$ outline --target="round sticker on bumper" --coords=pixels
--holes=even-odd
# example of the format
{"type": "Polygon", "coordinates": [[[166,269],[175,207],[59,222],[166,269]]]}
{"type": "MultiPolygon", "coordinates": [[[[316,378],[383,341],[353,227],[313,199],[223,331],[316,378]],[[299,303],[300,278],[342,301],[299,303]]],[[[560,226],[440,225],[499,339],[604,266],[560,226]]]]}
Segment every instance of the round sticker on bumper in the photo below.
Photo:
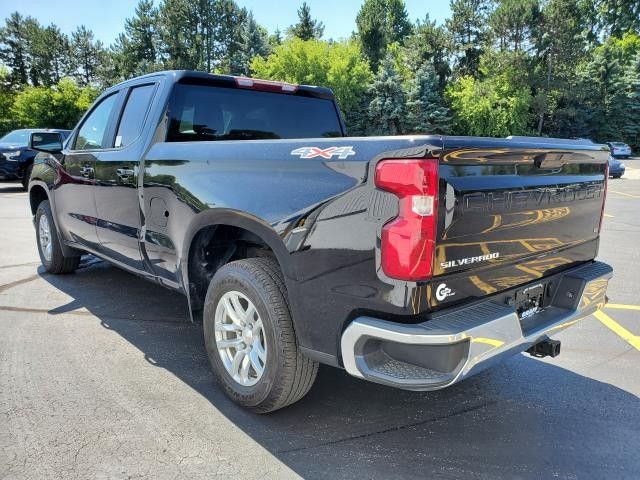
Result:
{"type": "Polygon", "coordinates": [[[446,284],[442,282],[437,288],[435,293],[437,301],[443,301],[447,298],[452,296],[456,294],[451,290],[453,289],[448,288],[446,284]]]}

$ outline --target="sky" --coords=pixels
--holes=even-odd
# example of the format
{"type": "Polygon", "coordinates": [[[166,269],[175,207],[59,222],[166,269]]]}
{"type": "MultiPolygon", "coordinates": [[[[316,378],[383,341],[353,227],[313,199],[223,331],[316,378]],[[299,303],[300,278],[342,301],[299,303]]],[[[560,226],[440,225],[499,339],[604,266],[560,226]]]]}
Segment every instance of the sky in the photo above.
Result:
{"type": "MultiPolygon", "coordinates": [[[[93,31],[97,38],[107,45],[111,44],[123,29],[125,19],[133,15],[137,0],[5,0],[0,0],[0,19],[6,18],[14,11],[18,11],[22,14],[33,16],[43,25],[56,24],[64,33],[70,33],[78,26],[83,24],[93,31]]],[[[313,17],[323,22],[325,26],[325,38],[338,39],[348,37],[355,29],[355,18],[363,0],[307,0],[313,17]]],[[[283,31],[297,20],[297,11],[303,0],[236,0],[238,4],[251,10],[259,23],[268,29],[271,34],[277,28],[283,31]]],[[[450,13],[449,0],[404,0],[411,20],[423,19],[427,13],[440,24],[450,13]]]]}

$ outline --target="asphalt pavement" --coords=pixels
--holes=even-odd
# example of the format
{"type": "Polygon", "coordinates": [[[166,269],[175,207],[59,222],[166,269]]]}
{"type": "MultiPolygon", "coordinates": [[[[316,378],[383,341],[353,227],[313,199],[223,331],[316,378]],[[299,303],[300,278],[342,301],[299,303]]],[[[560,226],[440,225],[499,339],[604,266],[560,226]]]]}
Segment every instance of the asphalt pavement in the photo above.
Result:
{"type": "Polygon", "coordinates": [[[26,194],[15,184],[0,184],[0,444],[0,479],[78,478],[441,478],[640,479],[640,160],[629,160],[626,178],[610,180],[600,257],[614,266],[615,276],[609,287],[610,306],[561,334],[562,354],[554,360],[541,360],[520,354],[496,368],[443,391],[427,393],[406,392],[364,382],[334,368],[322,368],[311,392],[298,404],[264,417],[248,413],[228,401],[211,376],[199,324],[189,324],[185,298],[88,256],[75,274],[52,277],[40,267],[26,194]]]}

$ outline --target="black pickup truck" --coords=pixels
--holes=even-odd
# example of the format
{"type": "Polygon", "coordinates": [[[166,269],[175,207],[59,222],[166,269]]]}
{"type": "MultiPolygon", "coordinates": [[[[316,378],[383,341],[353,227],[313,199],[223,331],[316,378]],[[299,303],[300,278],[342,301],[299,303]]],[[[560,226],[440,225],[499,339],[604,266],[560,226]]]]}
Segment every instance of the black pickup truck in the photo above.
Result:
{"type": "Polygon", "coordinates": [[[319,363],[342,367],[353,376],[409,390],[431,390],[447,387],[508,356],[525,351],[537,356],[558,355],[560,343],[548,337],[602,307],[612,268],[596,260],[606,191],[608,148],[587,142],[554,139],[421,136],[349,138],[330,89],[184,71],[171,71],[135,78],[103,92],[63,145],[45,132],[32,135],[31,146],[40,150],[28,187],[42,265],[51,273],[68,273],[76,268],[85,251],[187,296],[191,311],[202,310],[205,345],[221,388],[236,402],[257,412],[269,412],[300,400],[313,385],[319,363]]]}

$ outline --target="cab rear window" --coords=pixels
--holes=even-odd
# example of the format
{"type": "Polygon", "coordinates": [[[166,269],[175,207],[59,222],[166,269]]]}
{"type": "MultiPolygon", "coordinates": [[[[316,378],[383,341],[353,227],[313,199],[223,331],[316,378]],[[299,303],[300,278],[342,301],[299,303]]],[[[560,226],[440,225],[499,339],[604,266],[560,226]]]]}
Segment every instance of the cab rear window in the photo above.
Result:
{"type": "Polygon", "coordinates": [[[336,108],[333,102],[327,99],[206,85],[176,84],[169,110],[170,121],[167,138],[168,142],[194,141],[277,139],[286,139],[342,136],[341,126],[336,108]]]}

